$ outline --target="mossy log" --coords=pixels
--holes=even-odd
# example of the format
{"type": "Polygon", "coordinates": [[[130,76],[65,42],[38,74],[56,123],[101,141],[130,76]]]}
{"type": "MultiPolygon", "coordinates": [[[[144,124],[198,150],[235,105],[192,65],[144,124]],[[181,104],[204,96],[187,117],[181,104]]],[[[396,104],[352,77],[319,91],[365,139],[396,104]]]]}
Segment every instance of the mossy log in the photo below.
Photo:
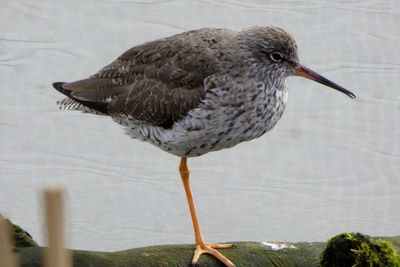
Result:
{"type": "MultiPolygon", "coordinates": [[[[326,246],[326,244],[317,242],[307,243],[272,243],[242,242],[234,242],[235,248],[220,251],[235,263],[239,267],[251,266],[274,267],[308,267],[319,266],[319,256],[326,246]],[[285,248],[277,249],[273,244],[283,244],[289,246],[285,248]]],[[[115,252],[109,252],[73,251],[73,267],[116,267],[135,266],[146,267],[189,266],[193,252],[193,245],[164,245],[162,246],[154,246],[115,252]]],[[[26,247],[18,249],[21,266],[26,267],[41,267],[41,260],[42,248],[38,247],[26,247]]],[[[210,267],[223,266],[217,260],[207,255],[201,257],[198,266],[210,267]]],[[[381,238],[392,242],[395,249],[400,251],[400,236],[397,237],[381,238]]]]}
{"type": "MultiPolygon", "coordinates": [[[[163,246],[154,246],[115,252],[107,252],[73,251],[73,267],[109,267],[136,266],[145,267],[190,266],[194,245],[165,245],[163,246]]],[[[325,246],[323,243],[297,243],[289,244],[294,247],[279,249],[274,249],[270,246],[262,243],[250,242],[234,242],[235,248],[231,249],[221,250],[221,252],[234,262],[238,266],[250,266],[254,267],[261,266],[266,267],[270,266],[277,267],[283,266],[288,267],[292,266],[303,267],[308,267],[319,266],[319,255],[325,246]]],[[[26,267],[41,267],[41,247],[19,248],[18,250],[21,266],[26,267]]],[[[200,260],[198,266],[210,267],[223,266],[217,260],[207,255],[203,255],[200,260]]]]}
{"type": "MultiPolygon", "coordinates": [[[[232,249],[221,250],[221,252],[234,262],[239,267],[244,267],[248,266],[259,267],[315,267],[320,266],[320,255],[326,247],[326,243],[318,242],[296,243],[285,243],[271,242],[267,243],[251,242],[233,242],[235,247],[232,249]]],[[[144,267],[168,267],[166,266],[183,267],[190,266],[191,259],[193,254],[194,245],[164,245],[162,246],[154,246],[114,252],[100,252],[73,250],[72,253],[74,267],[129,267],[133,266],[144,267]]],[[[14,236],[18,241],[16,244],[19,261],[22,267],[42,267],[42,256],[43,248],[38,246],[31,238],[29,234],[22,229],[10,223],[11,228],[14,236]]],[[[223,266],[219,261],[207,255],[203,255],[200,259],[198,266],[209,267],[223,266]]],[[[400,251],[400,236],[395,237],[383,237],[379,239],[387,240],[392,243],[395,250],[400,251]]]]}

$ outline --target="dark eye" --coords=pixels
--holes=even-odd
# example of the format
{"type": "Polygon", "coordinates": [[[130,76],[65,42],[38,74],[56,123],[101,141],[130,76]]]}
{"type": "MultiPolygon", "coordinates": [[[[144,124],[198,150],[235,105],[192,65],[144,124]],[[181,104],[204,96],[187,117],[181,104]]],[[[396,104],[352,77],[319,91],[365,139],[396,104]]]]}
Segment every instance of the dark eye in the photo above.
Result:
{"type": "Polygon", "coordinates": [[[272,61],[276,62],[280,62],[284,59],[283,58],[282,54],[277,52],[274,52],[270,54],[270,57],[272,61]]]}

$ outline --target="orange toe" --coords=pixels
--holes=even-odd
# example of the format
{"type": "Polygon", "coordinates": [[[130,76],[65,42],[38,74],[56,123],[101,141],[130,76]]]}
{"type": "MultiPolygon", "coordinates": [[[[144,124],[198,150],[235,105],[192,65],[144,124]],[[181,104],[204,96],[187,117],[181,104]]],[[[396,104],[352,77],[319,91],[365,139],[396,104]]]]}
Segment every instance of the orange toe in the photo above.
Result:
{"type": "Polygon", "coordinates": [[[231,248],[234,246],[231,244],[227,244],[207,243],[197,244],[192,261],[192,266],[196,266],[197,263],[201,255],[205,253],[211,255],[216,258],[223,263],[227,267],[235,267],[235,266],[230,260],[220,253],[217,249],[222,249],[231,248]]]}

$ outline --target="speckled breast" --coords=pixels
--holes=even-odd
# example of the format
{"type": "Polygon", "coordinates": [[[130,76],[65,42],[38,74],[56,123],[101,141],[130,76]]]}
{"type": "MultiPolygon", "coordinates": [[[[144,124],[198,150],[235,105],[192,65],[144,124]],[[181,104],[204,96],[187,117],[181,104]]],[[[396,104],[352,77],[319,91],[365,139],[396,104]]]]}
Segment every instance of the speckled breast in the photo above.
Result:
{"type": "Polygon", "coordinates": [[[174,155],[190,157],[199,156],[209,152],[231,147],[241,142],[247,141],[259,137],[273,128],[281,117],[284,110],[288,92],[286,86],[282,86],[280,89],[274,88],[266,89],[264,83],[259,83],[256,90],[239,92],[247,87],[240,88],[234,95],[230,89],[225,90],[220,88],[214,90],[210,90],[205,100],[201,106],[189,112],[188,116],[174,125],[172,129],[166,130],[158,128],[140,127],[145,140],[174,155]]]}

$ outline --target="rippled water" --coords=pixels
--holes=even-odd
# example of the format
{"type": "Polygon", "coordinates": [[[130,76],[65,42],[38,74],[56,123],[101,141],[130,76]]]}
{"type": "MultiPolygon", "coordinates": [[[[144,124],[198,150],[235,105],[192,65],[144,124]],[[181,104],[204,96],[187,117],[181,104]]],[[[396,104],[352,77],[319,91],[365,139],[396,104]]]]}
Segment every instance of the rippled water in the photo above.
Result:
{"type": "Polygon", "coordinates": [[[227,0],[101,1],[20,0],[4,2],[0,13],[0,66],[1,80],[0,101],[0,211],[28,230],[37,241],[43,242],[42,231],[43,216],[41,190],[47,185],[62,184],[67,190],[67,213],[71,248],[101,250],[117,250],[154,244],[193,242],[192,227],[177,167],[180,160],[152,146],[129,139],[118,126],[108,119],[74,112],[59,111],[54,102],[62,97],[49,85],[55,81],[81,79],[93,73],[133,45],[184,31],[207,26],[239,29],[255,25],[279,25],[294,34],[300,48],[300,56],[303,63],[352,90],[359,98],[355,101],[315,83],[298,78],[289,78],[290,93],[288,106],[282,119],[274,130],[257,140],[215,153],[189,160],[192,176],[192,184],[204,237],[211,241],[248,240],[281,240],[300,241],[323,240],[342,231],[358,231],[373,235],[395,235],[400,233],[400,49],[400,4],[396,1],[249,1],[227,0]]]}

